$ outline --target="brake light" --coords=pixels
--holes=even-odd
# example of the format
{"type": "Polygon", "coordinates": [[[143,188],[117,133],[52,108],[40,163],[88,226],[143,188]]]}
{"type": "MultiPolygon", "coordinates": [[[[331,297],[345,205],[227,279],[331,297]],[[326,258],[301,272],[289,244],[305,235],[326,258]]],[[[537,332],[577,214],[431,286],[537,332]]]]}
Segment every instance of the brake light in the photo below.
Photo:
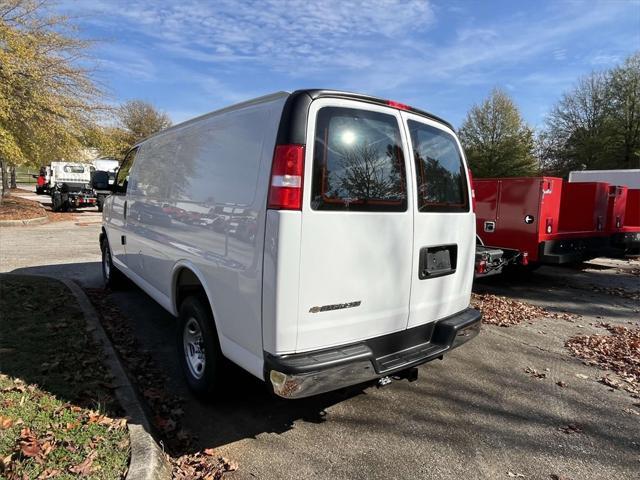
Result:
{"type": "Polygon", "coordinates": [[[391,100],[388,100],[387,103],[389,106],[402,110],[407,110],[407,111],[411,109],[411,107],[405,104],[391,100]]]}
{"type": "Polygon", "coordinates": [[[268,208],[282,210],[301,210],[302,204],[302,192],[304,169],[304,145],[276,145],[272,167],[269,193],[268,198],[268,208]]]}

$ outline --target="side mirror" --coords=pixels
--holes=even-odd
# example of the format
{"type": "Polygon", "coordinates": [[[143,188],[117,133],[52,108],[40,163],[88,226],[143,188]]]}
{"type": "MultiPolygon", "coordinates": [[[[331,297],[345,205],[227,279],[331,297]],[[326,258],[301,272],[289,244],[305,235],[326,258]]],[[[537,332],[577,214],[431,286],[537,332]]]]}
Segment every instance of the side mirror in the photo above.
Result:
{"type": "Polygon", "coordinates": [[[115,185],[109,183],[109,173],[105,171],[94,171],[91,175],[91,185],[94,190],[114,190],[115,185]]]}

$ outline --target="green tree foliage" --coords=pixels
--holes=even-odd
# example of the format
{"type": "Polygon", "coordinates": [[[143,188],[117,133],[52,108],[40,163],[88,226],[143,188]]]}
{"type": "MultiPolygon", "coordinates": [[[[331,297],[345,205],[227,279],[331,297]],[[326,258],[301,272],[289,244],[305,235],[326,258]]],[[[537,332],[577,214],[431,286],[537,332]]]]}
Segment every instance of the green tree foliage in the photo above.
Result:
{"type": "Polygon", "coordinates": [[[636,53],[627,59],[622,65],[605,72],[595,72],[579,81],[573,89],[565,94],[552,110],[547,118],[545,127],[539,137],[539,152],[544,172],[564,176],[572,170],[591,169],[627,169],[640,167],[640,53],[636,53]]]}
{"type": "Polygon", "coordinates": [[[159,111],[150,103],[140,100],[132,100],[121,105],[117,112],[119,123],[124,132],[127,141],[131,146],[148,137],[153,134],[171,126],[171,121],[169,117],[166,113],[159,111]]]}
{"type": "Polygon", "coordinates": [[[479,105],[474,105],[469,112],[459,131],[459,135],[461,142],[464,147],[467,159],[475,177],[479,178],[534,175],[537,171],[538,166],[534,156],[534,140],[533,131],[523,120],[515,103],[505,92],[499,89],[494,89],[486,100],[479,105]]]}
{"type": "Polygon", "coordinates": [[[87,130],[84,139],[85,145],[97,149],[101,156],[105,156],[123,159],[127,152],[138,142],[172,125],[169,116],[148,102],[140,100],[131,100],[112,110],[113,120],[111,125],[97,125],[87,130]]]}
{"type": "Polygon", "coordinates": [[[92,80],[86,66],[88,44],[74,35],[73,27],[67,17],[50,14],[45,1],[38,0],[0,0],[0,157],[4,170],[8,164],[22,164],[41,165],[57,158],[73,158],[81,147],[81,140],[87,125],[93,125],[96,112],[104,108],[99,102],[101,92],[92,80]]]}

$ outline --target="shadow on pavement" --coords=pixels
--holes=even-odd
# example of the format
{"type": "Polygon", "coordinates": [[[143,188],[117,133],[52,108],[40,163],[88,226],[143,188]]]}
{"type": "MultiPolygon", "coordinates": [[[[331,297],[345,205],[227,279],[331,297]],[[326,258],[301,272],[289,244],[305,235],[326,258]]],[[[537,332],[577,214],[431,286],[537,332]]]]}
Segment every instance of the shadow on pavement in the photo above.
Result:
{"type": "MultiPolygon", "coordinates": [[[[345,476],[358,474],[343,463],[345,457],[361,455],[374,444],[384,458],[397,460],[411,454],[416,462],[434,452],[450,452],[454,458],[465,458],[470,450],[494,464],[522,456],[518,461],[528,465],[528,471],[539,471],[536,462],[546,465],[579,465],[582,461],[591,472],[598,464],[604,479],[616,469],[627,472],[637,451],[637,417],[623,413],[620,403],[631,405],[619,392],[612,393],[592,380],[578,380],[575,374],[585,368],[578,360],[497,336],[498,328],[488,327],[475,341],[445,357],[445,362],[434,362],[420,366],[420,379],[415,384],[402,380],[380,390],[368,384],[302,400],[288,401],[272,396],[262,382],[237,367],[229,366],[227,385],[215,403],[202,403],[190,394],[181,374],[175,343],[175,319],[133,284],[128,290],[109,293],[109,298],[129,320],[136,339],[168,376],[165,388],[185,398],[183,426],[197,436],[195,449],[221,447],[237,441],[271,433],[283,434],[278,442],[268,442],[269,458],[291,458],[295,454],[303,456],[323,444],[323,465],[330,467],[328,459],[339,458],[345,476]],[[525,366],[543,370],[547,365],[551,369],[547,379],[530,378],[524,371],[525,366]],[[571,423],[577,424],[582,431],[570,436],[559,429],[571,423]],[[555,384],[560,378],[569,385],[564,389],[555,384]]],[[[519,282],[499,277],[475,285],[474,289],[546,302],[551,310],[555,301],[567,297],[566,280],[543,271],[519,282]]],[[[57,265],[18,269],[16,273],[43,273],[66,276],[80,274],[77,280],[85,286],[100,272],[99,262],[82,264],[57,265]]],[[[574,298],[580,314],[593,308],[587,298],[574,298]]],[[[597,293],[597,301],[606,307],[609,315],[619,314],[601,301],[607,297],[597,293]]]]}

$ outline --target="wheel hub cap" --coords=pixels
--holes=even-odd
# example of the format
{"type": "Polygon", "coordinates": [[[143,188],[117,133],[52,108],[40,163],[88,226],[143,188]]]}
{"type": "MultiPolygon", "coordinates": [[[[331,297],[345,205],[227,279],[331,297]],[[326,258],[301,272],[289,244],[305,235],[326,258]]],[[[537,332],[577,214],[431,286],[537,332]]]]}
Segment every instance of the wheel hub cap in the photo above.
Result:
{"type": "Polygon", "coordinates": [[[203,378],[206,360],[202,332],[199,324],[195,318],[189,318],[185,325],[183,335],[183,344],[186,363],[192,375],[197,379],[203,378]]]}

